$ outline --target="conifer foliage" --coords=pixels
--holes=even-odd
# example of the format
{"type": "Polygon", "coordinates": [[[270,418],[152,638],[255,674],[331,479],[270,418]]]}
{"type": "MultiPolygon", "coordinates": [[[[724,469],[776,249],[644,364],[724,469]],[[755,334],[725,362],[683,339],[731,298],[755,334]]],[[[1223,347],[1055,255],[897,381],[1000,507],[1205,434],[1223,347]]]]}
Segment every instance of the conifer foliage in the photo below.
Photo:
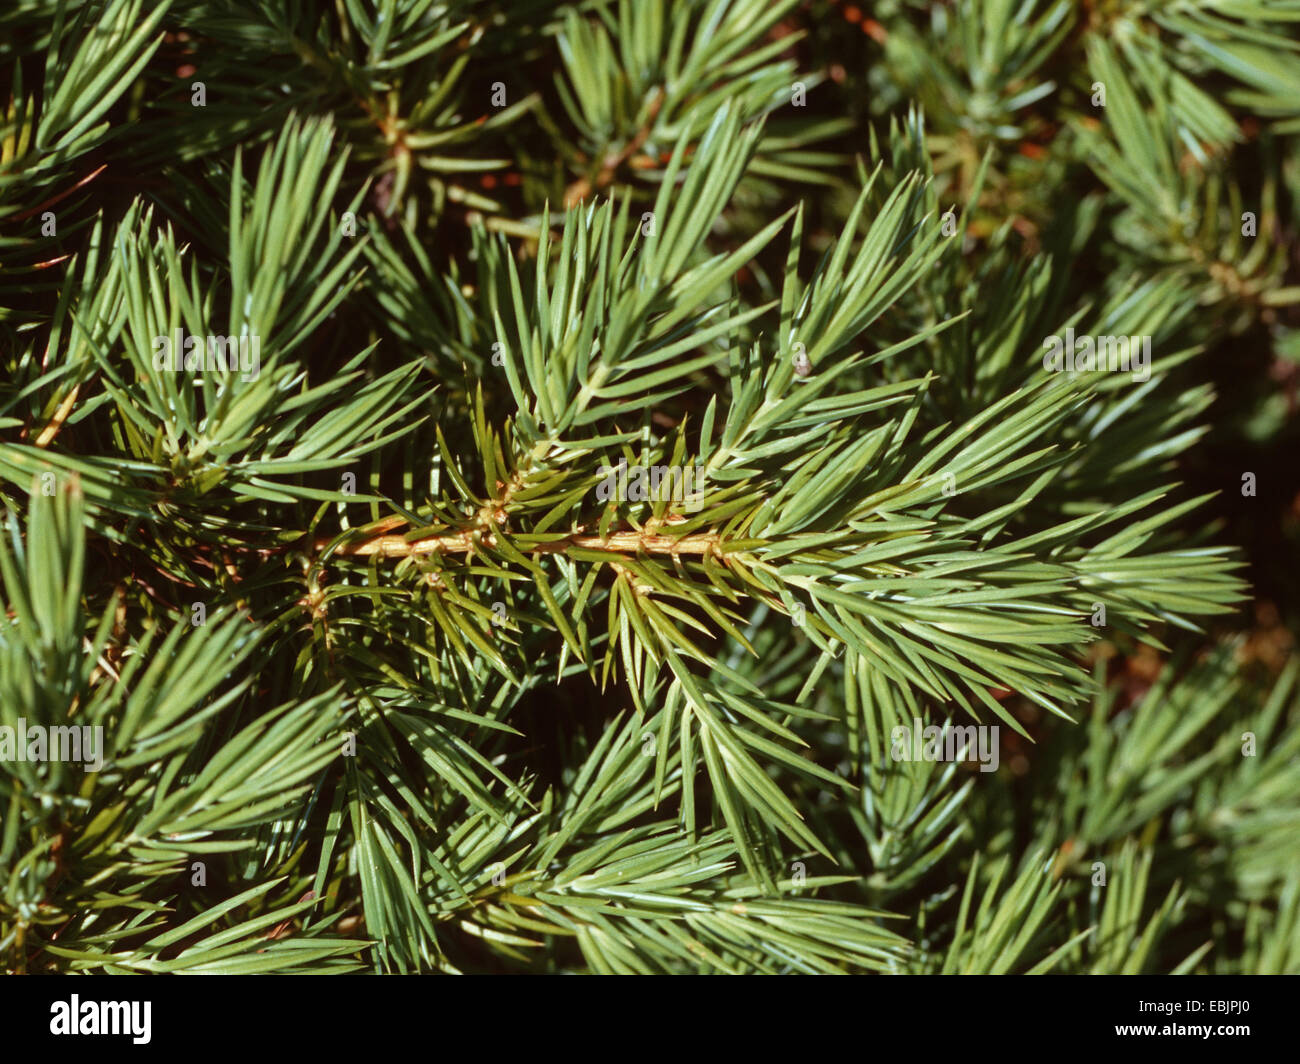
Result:
{"type": "Polygon", "coordinates": [[[15,0],[0,12],[0,954],[5,972],[279,973],[1300,972],[1300,669],[1288,654],[1295,605],[1240,522],[1281,525],[1293,471],[1222,458],[1295,452],[1296,282],[1290,207],[1300,190],[1300,2],[821,0],[337,0],[15,0]],[[1261,637],[1249,606],[1281,618],[1261,637]]]}

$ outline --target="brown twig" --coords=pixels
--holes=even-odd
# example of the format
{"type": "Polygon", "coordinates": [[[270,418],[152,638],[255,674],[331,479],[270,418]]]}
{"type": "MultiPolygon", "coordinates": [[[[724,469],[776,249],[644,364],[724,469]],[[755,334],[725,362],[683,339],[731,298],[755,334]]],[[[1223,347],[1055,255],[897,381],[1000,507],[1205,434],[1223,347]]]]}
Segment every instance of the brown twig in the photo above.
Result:
{"type": "Polygon", "coordinates": [[[572,207],[586,198],[594,190],[598,191],[608,186],[613,180],[619,167],[626,161],[637,153],[649,137],[656,117],[663,102],[664,93],[661,87],[649,105],[646,122],[620,152],[608,154],[602,164],[602,168],[593,181],[586,178],[581,178],[570,185],[566,190],[564,201],[565,207],[572,207]]]}
{"type": "MultiPolygon", "coordinates": [[[[516,544],[524,553],[562,553],[571,548],[588,549],[630,554],[653,553],[702,556],[719,554],[720,536],[715,533],[702,533],[678,537],[634,530],[613,532],[606,537],[575,533],[532,545],[516,544]]],[[[335,549],[334,554],[357,556],[404,557],[428,554],[468,553],[479,547],[490,548],[497,544],[494,534],[469,531],[409,540],[404,536],[392,534],[379,535],[366,540],[340,543],[335,549]]],[[[320,537],[315,544],[317,552],[325,549],[332,540],[320,537]]]]}
{"type": "Polygon", "coordinates": [[[36,214],[59,202],[95,178],[107,168],[107,164],[103,164],[67,189],[54,195],[28,210],[13,215],[10,220],[15,221],[21,220],[36,214]]]}
{"type": "Polygon", "coordinates": [[[44,427],[34,441],[34,445],[38,448],[45,448],[53,441],[75,405],[80,385],[74,386],[55,411],[51,419],[44,427]]]}

